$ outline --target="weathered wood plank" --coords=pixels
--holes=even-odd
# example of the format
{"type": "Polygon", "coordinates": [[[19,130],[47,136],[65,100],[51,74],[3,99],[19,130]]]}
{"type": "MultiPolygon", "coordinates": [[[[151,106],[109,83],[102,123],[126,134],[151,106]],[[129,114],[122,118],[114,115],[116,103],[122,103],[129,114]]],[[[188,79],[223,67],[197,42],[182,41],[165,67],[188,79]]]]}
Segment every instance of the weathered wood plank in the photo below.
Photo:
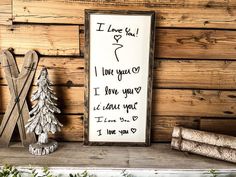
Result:
{"type": "MultiPolygon", "coordinates": [[[[69,113],[74,114],[83,112],[83,108],[84,100],[83,102],[84,94],[83,87],[59,87],[53,87],[54,91],[58,97],[58,106],[62,111],[64,114],[69,113]]],[[[7,105],[10,99],[10,94],[7,86],[0,86],[0,113],[4,113],[7,107],[7,105]]],[[[32,86],[30,91],[29,94],[30,96],[32,93],[32,91],[36,90],[36,86],[32,86]]]]}
{"type": "Polygon", "coordinates": [[[235,29],[236,18],[235,13],[235,1],[203,0],[173,1],[144,1],[146,0],[137,1],[133,0],[129,1],[92,1],[84,1],[80,0],[76,1],[68,0],[64,1],[58,0],[49,0],[43,1],[33,0],[29,1],[19,0],[14,0],[13,7],[14,22],[25,22],[48,23],[59,23],[80,24],[84,24],[84,9],[98,9],[121,10],[128,10],[132,9],[139,10],[152,10],[157,12],[157,26],[166,27],[180,27],[215,28],[230,28],[235,29]]]}
{"type": "Polygon", "coordinates": [[[200,118],[198,117],[180,117],[162,116],[152,116],[151,132],[152,138],[152,142],[169,142],[171,141],[173,128],[175,126],[182,126],[188,128],[199,129],[200,118]]]}
{"type": "MultiPolygon", "coordinates": [[[[180,58],[197,59],[195,58],[204,59],[236,59],[235,53],[236,43],[236,35],[234,31],[210,30],[195,30],[173,29],[160,29],[155,33],[157,34],[156,47],[156,52],[155,56],[158,58],[180,58]]],[[[47,55],[74,55],[78,56],[80,52],[84,53],[84,38],[82,33],[79,40],[79,35],[78,26],[48,25],[16,25],[11,27],[0,26],[1,41],[0,45],[0,49],[13,48],[16,54],[25,54],[30,49],[36,49],[40,54],[47,55]]]]}
{"type": "MultiPolygon", "coordinates": [[[[154,77],[153,84],[155,88],[190,88],[213,89],[236,89],[235,81],[236,67],[236,61],[220,61],[211,60],[213,61],[203,60],[168,60],[156,59],[155,62],[154,77]]],[[[49,75],[50,79],[54,85],[75,86],[84,86],[84,59],[76,57],[77,58],[61,57],[41,57],[36,73],[36,76],[38,76],[42,66],[48,67],[49,75]]],[[[6,81],[1,66],[0,69],[0,85],[6,85],[6,81]]],[[[17,57],[17,62],[20,69],[23,61],[23,57],[17,57]]],[[[35,84],[36,78],[34,81],[34,86],[35,84]]]]}
{"type": "MultiPolygon", "coordinates": [[[[179,29],[157,29],[156,32],[155,55],[155,57],[160,58],[170,58],[207,59],[236,59],[235,55],[236,49],[236,34],[234,31],[220,30],[199,30],[191,29],[193,30],[179,29]]],[[[80,39],[80,43],[81,53],[84,53],[84,38],[83,27],[81,27],[80,39]]]]}
{"type": "Polygon", "coordinates": [[[3,25],[11,25],[12,23],[12,1],[10,0],[1,0],[0,3],[0,24],[3,25]]]}
{"type": "MultiPolygon", "coordinates": [[[[16,146],[9,148],[0,148],[0,159],[1,165],[6,164],[10,164],[20,166],[22,165],[28,167],[30,163],[32,166],[63,167],[76,167],[83,168],[83,167],[87,169],[91,167],[98,170],[102,168],[118,169],[141,168],[150,168],[166,170],[175,169],[184,170],[189,169],[184,176],[189,176],[189,170],[198,169],[204,169],[208,171],[211,169],[235,169],[235,164],[228,163],[200,156],[182,153],[171,149],[169,144],[154,144],[150,147],[125,147],[109,146],[111,147],[103,146],[98,147],[94,146],[85,146],[81,143],[60,143],[58,150],[45,158],[44,156],[38,157],[36,158],[29,153],[27,148],[16,146]]],[[[172,176],[171,174],[166,176],[172,176]]]]}
{"type": "MultiPolygon", "coordinates": [[[[73,86],[80,86],[84,84],[84,59],[75,57],[41,57],[39,61],[38,68],[37,66],[36,76],[34,79],[33,84],[36,85],[37,76],[39,76],[40,70],[41,70],[44,65],[48,68],[49,76],[50,81],[53,82],[53,85],[57,85],[68,86],[68,87],[73,86]]],[[[3,85],[7,85],[4,73],[1,64],[0,67],[0,84],[3,85]]],[[[20,70],[23,63],[23,57],[17,57],[16,59],[18,66],[20,70]]]]}
{"type": "MultiPolygon", "coordinates": [[[[226,118],[222,119],[216,118],[211,118],[189,117],[163,116],[152,116],[151,138],[151,142],[170,142],[173,129],[174,126],[182,126],[186,128],[201,129],[199,130],[207,131],[224,134],[229,135],[236,136],[235,128],[236,124],[236,119],[232,119],[226,118]]],[[[59,141],[83,141],[83,115],[70,115],[64,114],[66,115],[57,115],[58,119],[63,125],[62,132],[56,132],[53,136],[51,133],[50,137],[55,139],[59,141]]],[[[19,132],[16,131],[13,136],[13,140],[19,140],[19,132]]],[[[1,113],[0,118],[0,122],[3,116],[1,113]]]]}
{"type": "Polygon", "coordinates": [[[155,88],[190,88],[213,89],[236,89],[235,81],[236,67],[236,61],[231,61],[199,60],[164,60],[158,59],[155,64],[154,75],[153,83],[155,88]]]}
{"type": "Polygon", "coordinates": [[[216,119],[202,118],[200,121],[200,128],[201,130],[213,132],[223,134],[229,135],[236,136],[236,130],[235,132],[236,123],[236,119],[216,119]]]}
{"type": "Polygon", "coordinates": [[[231,117],[236,115],[236,109],[235,105],[236,97],[236,91],[228,91],[206,90],[187,90],[165,89],[158,89],[153,91],[153,103],[152,114],[155,115],[183,116],[188,116],[211,117],[231,117]]]}
{"type": "Polygon", "coordinates": [[[212,30],[184,30],[180,29],[172,30],[165,30],[159,29],[156,34],[157,38],[156,39],[156,54],[158,57],[169,58],[174,58],[172,57],[181,58],[186,58],[213,59],[235,59],[236,43],[236,37],[234,31],[212,30]]]}
{"type": "Polygon", "coordinates": [[[0,26],[0,39],[1,41],[0,46],[0,50],[4,49],[13,48],[16,54],[25,54],[28,50],[32,49],[37,50],[40,54],[47,55],[79,55],[79,31],[78,26],[65,26],[61,25],[57,26],[47,25],[16,25],[12,26],[0,26]]]}
{"type": "MultiPolygon", "coordinates": [[[[222,61],[194,60],[165,60],[159,59],[155,61],[154,77],[153,84],[155,88],[190,88],[213,89],[236,89],[235,81],[236,63],[235,61],[222,61]]],[[[84,86],[84,58],[54,57],[41,57],[36,73],[36,77],[38,75],[42,66],[47,66],[48,68],[50,80],[52,81],[54,85],[75,86],[84,86]]],[[[5,86],[6,82],[1,66],[0,69],[0,84],[5,86]]],[[[21,67],[23,57],[17,57],[17,62],[20,69],[21,67]]],[[[34,80],[34,86],[36,81],[34,80]]]]}
{"type": "Polygon", "coordinates": [[[57,132],[53,135],[49,136],[59,141],[83,141],[83,115],[57,115],[58,119],[63,125],[62,130],[61,132],[57,132]]]}
{"type": "MultiPolygon", "coordinates": [[[[181,117],[159,116],[152,116],[151,139],[152,142],[170,142],[171,140],[171,136],[173,129],[174,126],[183,126],[189,128],[199,129],[199,126],[200,118],[196,117],[181,117]]],[[[64,124],[63,129],[62,127],[62,132],[57,132],[55,135],[51,136],[51,137],[56,139],[60,141],[83,141],[83,115],[61,115],[59,116],[58,117],[59,121],[64,124]]]]}
{"type": "MultiPolygon", "coordinates": [[[[170,142],[173,129],[174,126],[182,126],[188,128],[200,129],[199,128],[200,118],[198,117],[182,117],[160,116],[152,116],[151,133],[151,142],[170,142]]],[[[57,140],[58,141],[69,141],[73,142],[77,141],[82,142],[84,133],[83,132],[83,116],[82,114],[72,115],[65,114],[61,115],[62,114],[58,115],[57,116],[58,120],[63,124],[62,130],[61,132],[57,132],[54,134],[50,134],[50,137],[57,140]]],[[[19,133],[18,131],[15,131],[12,138],[13,141],[18,141],[20,140],[19,133]]],[[[1,122],[3,115],[4,114],[0,114],[0,122],[1,122]]]]}
{"type": "MultiPolygon", "coordinates": [[[[177,116],[216,117],[229,117],[236,116],[236,109],[235,105],[236,97],[236,91],[228,91],[206,90],[189,90],[167,89],[153,89],[153,101],[152,114],[162,116],[177,116]]],[[[84,95],[84,87],[54,87],[56,94],[60,96],[59,99],[59,106],[64,114],[69,113],[77,114],[78,113],[83,113],[84,95]]],[[[4,112],[6,108],[9,99],[10,99],[8,90],[7,86],[0,86],[0,112],[4,112]]],[[[33,86],[33,90],[35,89],[33,86]]]]}

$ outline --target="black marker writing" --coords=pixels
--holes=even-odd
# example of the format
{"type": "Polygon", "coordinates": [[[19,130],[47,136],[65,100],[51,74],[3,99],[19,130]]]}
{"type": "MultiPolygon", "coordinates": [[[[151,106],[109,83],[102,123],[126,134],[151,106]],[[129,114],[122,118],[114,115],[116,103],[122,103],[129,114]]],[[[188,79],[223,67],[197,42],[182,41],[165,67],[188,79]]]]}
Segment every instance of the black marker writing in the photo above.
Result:
{"type": "Polygon", "coordinates": [[[137,28],[136,33],[131,32],[131,29],[126,27],[125,29],[126,35],[127,36],[138,37],[137,34],[138,36],[139,28],[137,28]]]}
{"type": "Polygon", "coordinates": [[[111,44],[113,45],[117,45],[118,46],[115,50],[114,52],[116,60],[119,62],[119,60],[117,52],[118,49],[123,48],[123,45],[121,44],[111,44]]]}
{"type": "Polygon", "coordinates": [[[99,87],[95,87],[94,89],[95,91],[95,95],[93,96],[99,96],[101,94],[98,94],[98,91],[99,87]]]}
{"type": "Polygon", "coordinates": [[[104,23],[96,23],[100,26],[99,27],[96,31],[105,31],[101,29],[103,27],[101,26],[106,24],[104,23]]]}
{"type": "Polygon", "coordinates": [[[119,132],[121,135],[122,136],[125,134],[129,134],[129,131],[127,130],[119,130],[119,132]]]}
{"type": "Polygon", "coordinates": [[[107,32],[115,32],[122,33],[123,30],[121,29],[116,29],[111,26],[113,25],[109,25],[107,32]]]}
{"type": "Polygon", "coordinates": [[[107,129],[107,135],[115,135],[116,134],[116,130],[111,130],[107,129]]]}
{"type": "Polygon", "coordinates": [[[98,134],[98,136],[101,136],[102,135],[101,131],[103,130],[99,129],[101,130],[97,130],[98,134]]]}
{"type": "Polygon", "coordinates": [[[122,117],[120,117],[120,121],[123,122],[130,122],[130,121],[125,119],[122,117]]]}
{"type": "Polygon", "coordinates": [[[105,88],[105,95],[112,95],[110,94],[118,95],[119,93],[117,89],[112,89],[107,86],[105,88]]]}
{"type": "Polygon", "coordinates": [[[131,128],[131,132],[134,134],[137,130],[136,128],[131,128]]]}
{"type": "Polygon", "coordinates": [[[113,69],[105,69],[103,66],[102,68],[102,74],[103,76],[108,75],[113,75],[113,69]]]}
{"type": "Polygon", "coordinates": [[[131,89],[132,88],[128,88],[122,89],[122,93],[126,96],[124,97],[127,98],[129,94],[130,95],[135,94],[135,93],[139,94],[141,90],[141,85],[140,87],[136,87],[131,89]]]}
{"type": "Polygon", "coordinates": [[[117,43],[119,42],[119,41],[122,37],[122,35],[114,35],[114,38],[117,43]]]}
{"type": "Polygon", "coordinates": [[[132,116],[133,121],[136,121],[138,118],[138,116],[132,116]]]}
{"type": "Polygon", "coordinates": [[[119,110],[120,108],[120,104],[115,104],[107,103],[104,107],[103,105],[103,110],[119,110]]]}
{"type": "Polygon", "coordinates": [[[96,106],[94,106],[93,110],[96,111],[96,110],[100,110],[101,103],[96,106]]]}
{"type": "Polygon", "coordinates": [[[98,116],[94,118],[98,119],[97,120],[97,124],[98,123],[103,121],[101,119],[104,117],[102,116],[98,116]]]}
{"type": "Polygon", "coordinates": [[[121,49],[122,47],[123,49],[123,45],[117,42],[119,42],[119,41],[122,37],[122,35],[114,35],[114,40],[115,38],[116,43],[111,44],[118,47],[114,50],[115,57],[118,62],[119,62],[119,58],[117,52],[117,50],[121,49]]]}
{"type": "Polygon", "coordinates": [[[97,67],[96,66],[94,67],[95,71],[95,75],[97,78],[97,67]]]}
{"type": "Polygon", "coordinates": [[[130,110],[137,110],[137,107],[136,107],[138,103],[138,102],[133,103],[135,104],[123,104],[123,108],[125,109],[128,114],[130,110]]]}

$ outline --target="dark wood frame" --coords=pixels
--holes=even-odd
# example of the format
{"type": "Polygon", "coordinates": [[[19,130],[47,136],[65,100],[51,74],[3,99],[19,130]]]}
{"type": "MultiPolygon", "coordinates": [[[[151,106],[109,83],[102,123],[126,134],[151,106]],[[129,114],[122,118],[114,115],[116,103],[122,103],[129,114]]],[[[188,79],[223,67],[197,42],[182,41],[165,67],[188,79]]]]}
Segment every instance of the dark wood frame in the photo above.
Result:
{"type": "Polygon", "coordinates": [[[117,11],[111,10],[113,11],[107,10],[96,10],[86,9],[85,12],[85,56],[84,54],[85,62],[85,85],[84,104],[85,102],[84,109],[84,144],[87,145],[107,145],[130,146],[150,146],[151,124],[151,119],[152,89],[153,77],[153,73],[155,42],[155,11],[133,11],[121,10],[117,11]],[[89,95],[90,81],[89,83],[90,77],[90,23],[90,14],[94,14],[127,15],[146,15],[151,16],[150,40],[149,63],[149,70],[148,81],[147,86],[148,84],[147,103],[147,113],[146,134],[146,140],[144,143],[142,142],[93,142],[89,141],[89,95]]]}

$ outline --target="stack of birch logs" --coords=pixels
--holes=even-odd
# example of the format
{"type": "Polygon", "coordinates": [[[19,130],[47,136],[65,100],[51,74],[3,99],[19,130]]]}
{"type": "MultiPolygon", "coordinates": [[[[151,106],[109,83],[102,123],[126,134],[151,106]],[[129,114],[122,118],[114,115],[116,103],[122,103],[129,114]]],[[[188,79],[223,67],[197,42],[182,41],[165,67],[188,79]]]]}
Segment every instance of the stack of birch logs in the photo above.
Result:
{"type": "Polygon", "coordinates": [[[182,151],[188,152],[205,156],[222,160],[231,162],[236,163],[236,137],[206,132],[179,127],[174,127],[173,133],[172,134],[172,138],[171,147],[174,149],[182,151]]]}

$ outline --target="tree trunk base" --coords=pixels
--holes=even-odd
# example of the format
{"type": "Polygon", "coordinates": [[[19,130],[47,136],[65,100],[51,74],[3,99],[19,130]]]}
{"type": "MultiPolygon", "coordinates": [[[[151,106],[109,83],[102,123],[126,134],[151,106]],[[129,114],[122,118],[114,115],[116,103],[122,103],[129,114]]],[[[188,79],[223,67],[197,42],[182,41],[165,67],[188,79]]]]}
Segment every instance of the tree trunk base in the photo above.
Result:
{"type": "Polygon", "coordinates": [[[48,143],[42,144],[38,143],[30,144],[29,147],[29,151],[31,154],[40,156],[49,154],[53,152],[58,148],[58,144],[57,142],[53,140],[49,140],[48,143]]]}

